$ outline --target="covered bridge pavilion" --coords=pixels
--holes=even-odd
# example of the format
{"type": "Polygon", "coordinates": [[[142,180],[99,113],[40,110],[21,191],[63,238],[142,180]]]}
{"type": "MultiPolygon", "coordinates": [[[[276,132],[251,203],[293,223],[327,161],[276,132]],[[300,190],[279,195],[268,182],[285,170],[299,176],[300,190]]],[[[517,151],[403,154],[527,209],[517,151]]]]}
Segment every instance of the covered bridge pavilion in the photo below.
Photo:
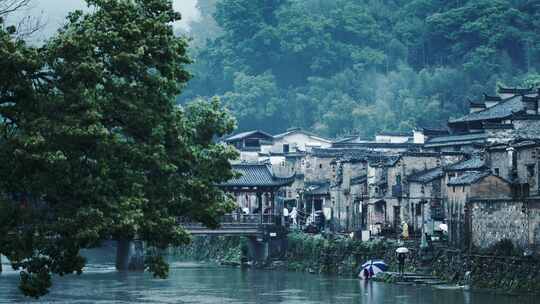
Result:
{"type": "Polygon", "coordinates": [[[251,221],[257,221],[261,224],[271,224],[276,223],[276,219],[281,215],[283,206],[276,206],[276,197],[280,188],[291,185],[294,180],[294,176],[284,177],[279,177],[274,174],[269,164],[263,163],[241,163],[232,165],[232,169],[241,175],[219,185],[225,192],[233,194],[239,207],[242,208],[244,215],[251,221]],[[252,198],[256,198],[254,204],[252,204],[252,198]]]}

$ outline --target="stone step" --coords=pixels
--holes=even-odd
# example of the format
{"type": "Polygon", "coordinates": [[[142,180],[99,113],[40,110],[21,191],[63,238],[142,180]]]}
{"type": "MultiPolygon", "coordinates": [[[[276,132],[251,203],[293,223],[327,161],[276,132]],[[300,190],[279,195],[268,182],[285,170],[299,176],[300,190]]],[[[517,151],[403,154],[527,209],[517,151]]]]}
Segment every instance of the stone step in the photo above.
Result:
{"type": "Polygon", "coordinates": [[[428,280],[416,280],[412,281],[416,284],[423,285],[431,285],[429,286],[436,285],[441,285],[446,284],[446,282],[436,279],[432,279],[428,280]]]}
{"type": "Polygon", "coordinates": [[[396,282],[415,284],[424,285],[434,285],[443,284],[444,282],[440,280],[436,277],[431,275],[427,275],[412,273],[406,273],[403,275],[398,274],[400,273],[394,273],[390,272],[392,273],[387,273],[387,274],[392,276],[396,282]]]}
{"type": "Polygon", "coordinates": [[[429,280],[434,280],[438,278],[432,277],[398,277],[399,280],[406,281],[417,282],[429,280]]]}
{"type": "Polygon", "coordinates": [[[392,272],[388,272],[388,274],[392,276],[397,277],[408,280],[427,279],[433,279],[437,278],[432,275],[426,274],[409,273],[405,273],[402,275],[398,273],[392,272]]]}
{"type": "Polygon", "coordinates": [[[432,270],[431,267],[420,267],[416,268],[416,270],[417,274],[429,274],[427,275],[431,274],[432,270]]]}
{"type": "Polygon", "coordinates": [[[401,282],[396,282],[393,284],[400,285],[414,285],[414,284],[413,282],[399,281],[401,282]]]}

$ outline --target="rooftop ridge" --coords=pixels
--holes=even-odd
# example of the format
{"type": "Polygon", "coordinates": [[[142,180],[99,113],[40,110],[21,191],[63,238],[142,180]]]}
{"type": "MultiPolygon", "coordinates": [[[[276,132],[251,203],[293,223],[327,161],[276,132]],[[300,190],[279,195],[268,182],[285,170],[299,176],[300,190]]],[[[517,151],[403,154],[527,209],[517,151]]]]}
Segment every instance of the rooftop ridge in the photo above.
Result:
{"type": "Polygon", "coordinates": [[[499,96],[492,96],[485,93],[483,93],[484,99],[484,101],[500,101],[503,99],[499,96]]]}

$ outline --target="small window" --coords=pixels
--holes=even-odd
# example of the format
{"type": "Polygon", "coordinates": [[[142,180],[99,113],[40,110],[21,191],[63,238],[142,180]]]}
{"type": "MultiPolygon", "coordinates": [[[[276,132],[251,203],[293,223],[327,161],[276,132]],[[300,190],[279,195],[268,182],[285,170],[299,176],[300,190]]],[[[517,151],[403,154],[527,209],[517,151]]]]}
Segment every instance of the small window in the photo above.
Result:
{"type": "Polygon", "coordinates": [[[461,151],[461,146],[457,145],[459,146],[455,146],[453,147],[454,151],[458,152],[456,151],[461,151]]]}
{"type": "Polygon", "coordinates": [[[421,215],[422,213],[422,203],[417,203],[415,207],[416,211],[415,209],[415,213],[418,215],[421,215]]]}
{"type": "Polygon", "coordinates": [[[527,172],[528,177],[532,177],[534,176],[535,166],[534,164],[530,164],[526,166],[527,172]]]}
{"type": "Polygon", "coordinates": [[[245,140],[245,146],[248,147],[260,147],[260,143],[259,139],[249,139],[249,138],[245,140]]]}
{"type": "Polygon", "coordinates": [[[456,188],[454,185],[452,188],[452,192],[456,193],[455,192],[456,188]]]}
{"type": "Polygon", "coordinates": [[[500,174],[499,168],[494,168],[494,174],[497,176],[501,175],[500,174]]]}
{"type": "Polygon", "coordinates": [[[290,150],[289,144],[283,144],[283,153],[289,153],[289,148],[290,150]]]}
{"type": "Polygon", "coordinates": [[[319,168],[322,169],[323,167],[323,165],[321,164],[319,164],[319,168]]]}
{"type": "Polygon", "coordinates": [[[424,194],[425,192],[425,188],[423,184],[421,187],[421,193],[424,194]]]}
{"type": "Polygon", "coordinates": [[[402,176],[398,175],[396,177],[396,184],[401,184],[401,177],[402,176]]]}
{"type": "Polygon", "coordinates": [[[465,190],[465,186],[462,186],[462,192],[466,191],[465,190]]]}

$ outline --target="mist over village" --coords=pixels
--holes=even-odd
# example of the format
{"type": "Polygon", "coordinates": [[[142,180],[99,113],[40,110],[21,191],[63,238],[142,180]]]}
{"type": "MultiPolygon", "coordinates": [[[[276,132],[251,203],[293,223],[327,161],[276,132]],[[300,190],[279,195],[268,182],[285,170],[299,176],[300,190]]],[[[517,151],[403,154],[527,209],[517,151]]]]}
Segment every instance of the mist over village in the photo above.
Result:
{"type": "Polygon", "coordinates": [[[0,303],[422,303],[537,303],[540,285],[540,2],[533,0],[120,0],[0,0],[0,303]]]}

